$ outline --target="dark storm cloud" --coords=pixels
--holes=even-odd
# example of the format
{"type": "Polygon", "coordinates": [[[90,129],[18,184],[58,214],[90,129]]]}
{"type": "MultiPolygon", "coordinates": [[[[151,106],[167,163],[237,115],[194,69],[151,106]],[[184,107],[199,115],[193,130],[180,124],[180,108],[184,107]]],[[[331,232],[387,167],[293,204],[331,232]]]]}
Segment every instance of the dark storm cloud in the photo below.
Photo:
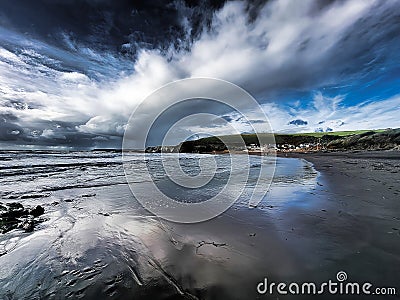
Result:
{"type": "Polygon", "coordinates": [[[20,125],[12,122],[18,122],[17,118],[6,115],[0,115],[0,142],[7,143],[13,142],[11,144],[17,146],[26,145],[39,146],[64,147],[70,147],[71,145],[75,148],[89,148],[101,145],[115,146],[116,143],[120,143],[122,137],[103,136],[87,133],[77,132],[76,127],[81,123],[55,122],[48,122],[44,121],[40,122],[32,122],[20,125]]]}
{"type": "Polygon", "coordinates": [[[13,1],[0,1],[0,43],[6,49],[19,55],[30,55],[20,52],[28,47],[45,56],[45,60],[41,57],[31,57],[31,64],[40,59],[39,64],[61,71],[77,71],[83,73],[96,80],[106,80],[111,77],[116,78],[120,77],[120,73],[132,73],[134,68],[134,62],[139,52],[148,49],[156,49],[163,51],[165,55],[171,55],[171,50],[189,50],[192,41],[196,39],[205,27],[210,25],[214,10],[223,6],[223,1],[203,1],[195,6],[191,1],[133,1],[123,0],[119,1],[107,0],[41,0],[35,1],[25,0],[13,1]]]}
{"type": "Polygon", "coordinates": [[[9,113],[2,113],[4,114],[0,114],[0,141],[10,141],[17,140],[22,133],[23,135],[23,130],[19,125],[15,123],[18,119],[17,117],[9,113]]]}
{"type": "Polygon", "coordinates": [[[182,13],[188,13],[191,30],[190,35],[192,39],[199,34],[203,28],[204,24],[210,23],[213,11],[222,6],[223,1],[202,1],[200,5],[196,5],[191,1],[133,1],[121,0],[117,1],[109,0],[39,0],[35,1],[27,0],[0,2],[0,9],[2,16],[2,20],[0,24],[21,33],[27,34],[42,41],[56,46],[63,47],[67,50],[75,43],[86,45],[101,51],[111,51],[126,54],[136,54],[137,50],[145,48],[167,48],[174,43],[178,46],[180,40],[184,39],[187,33],[182,25],[182,13]]]}
{"type": "Polygon", "coordinates": [[[309,122],[299,119],[295,119],[297,120],[293,120],[288,123],[290,125],[294,125],[298,126],[307,125],[308,123],[309,122]]]}
{"type": "MultiPolygon", "coordinates": [[[[180,128],[180,133],[185,134],[190,133],[190,126],[203,127],[208,129],[205,130],[219,128],[234,120],[232,116],[222,114],[227,111],[231,112],[235,110],[225,104],[206,99],[189,99],[173,105],[164,111],[153,123],[146,141],[148,145],[158,145],[162,143],[164,137],[170,129],[171,125],[181,120],[186,117],[190,117],[188,126],[184,128],[180,128]],[[220,117],[215,117],[205,118],[201,116],[195,116],[199,114],[223,115],[220,117]]],[[[262,120],[253,120],[253,123],[257,123],[262,120]]],[[[197,134],[195,131],[193,135],[197,134]]]]}

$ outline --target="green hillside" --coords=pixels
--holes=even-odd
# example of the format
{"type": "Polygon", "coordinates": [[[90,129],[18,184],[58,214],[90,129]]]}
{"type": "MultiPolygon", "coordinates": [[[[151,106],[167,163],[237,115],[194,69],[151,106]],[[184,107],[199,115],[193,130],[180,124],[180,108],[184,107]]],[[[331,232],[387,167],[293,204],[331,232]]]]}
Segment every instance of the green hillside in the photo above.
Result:
{"type": "MultiPolygon", "coordinates": [[[[289,148],[293,148],[307,144],[318,149],[335,150],[368,150],[391,149],[398,149],[400,145],[400,128],[396,129],[363,130],[351,131],[329,132],[298,133],[294,134],[277,134],[267,133],[255,134],[227,135],[215,137],[215,136],[203,138],[196,140],[186,141],[176,146],[168,146],[167,152],[204,153],[226,151],[228,146],[230,150],[239,150],[244,148],[243,141],[246,146],[256,146],[274,144],[279,147],[289,148]]],[[[146,152],[160,152],[162,148],[161,146],[147,147],[146,152]]]]}
{"type": "Polygon", "coordinates": [[[269,144],[274,144],[281,145],[286,144],[296,146],[303,144],[320,144],[325,149],[347,150],[352,149],[392,149],[397,147],[400,143],[400,129],[380,129],[378,130],[363,130],[351,131],[329,132],[299,133],[293,134],[279,134],[263,133],[258,135],[254,134],[228,135],[216,137],[209,137],[191,141],[186,141],[177,146],[180,152],[187,152],[206,153],[216,151],[223,151],[227,149],[226,144],[233,148],[238,148],[243,147],[243,140],[246,146],[252,145],[269,144]],[[262,139],[260,143],[258,138],[262,139]]]}

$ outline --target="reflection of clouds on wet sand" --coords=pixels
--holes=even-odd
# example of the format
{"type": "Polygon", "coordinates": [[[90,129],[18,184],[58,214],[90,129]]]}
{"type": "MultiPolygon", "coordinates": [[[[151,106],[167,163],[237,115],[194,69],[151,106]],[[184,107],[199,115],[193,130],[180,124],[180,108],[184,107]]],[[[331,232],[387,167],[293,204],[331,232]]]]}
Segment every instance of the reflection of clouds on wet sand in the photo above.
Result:
{"type": "MultiPolygon", "coordinates": [[[[69,189],[53,188],[50,196],[27,201],[39,201],[43,204],[48,221],[38,225],[33,233],[28,235],[15,231],[1,237],[1,244],[10,244],[8,253],[0,257],[0,281],[3,295],[11,295],[15,297],[76,298],[80,297],[122,299],[131,295],[141,298],[166,298],[174,296],[189,297],[196,295],[205,298],[219,297],[240,298],[255,294],[254,285],[266,274],[274,278],[287,278],[301,273],[306,267],[297,257],[295,249],[288,248],[287,234],[290,230],[284,219],[288,217],[288,212],[297,200],[307,202],[303,195],[316,187],[316,171],[306,162],[294,159],[279,159],[275,178],[270,191],[257,208],[249,209],[247,205],[239,202],[222,215],[209,221],[196,224],[177,224],[161,220],[151,215],[133,200],[128,185],[120,183],[123,178],[122,166],[113,162],[118,158],[95,158],[108,163],[86,161],[84,166],[72,164],[63,167],[64,171],[50,173],[50,178],[42,177],[38,172],[39,182],[61,186],[64,178],[72,173],[80,180],[67,179],[69,189]],[[15,235],[15,241],[11,242],[6,238],[15,235]],[[105,175],[111,170],[109,179],[105,175]]],[[[19,191],[31,192],[32,185],[27,178],[28,174],[22,174],[19,191]]],[[[255,175],[258,166],[254,164],[255,175]]],[[[61,166],[51,166],[55,170],[61,166]]],[[[298,209],[308,209],[300,205],[298,209]]]]}

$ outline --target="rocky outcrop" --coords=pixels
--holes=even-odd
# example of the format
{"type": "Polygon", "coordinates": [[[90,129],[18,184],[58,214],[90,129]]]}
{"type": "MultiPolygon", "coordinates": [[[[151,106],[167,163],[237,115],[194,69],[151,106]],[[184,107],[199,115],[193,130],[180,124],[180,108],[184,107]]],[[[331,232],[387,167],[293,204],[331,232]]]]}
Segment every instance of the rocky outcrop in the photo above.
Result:
{"type": "Polygon", "coordinates": [[[44,220],[38,217],[44,214],[44,208],[39,205],[35,207],[30,209],[25,207],[20,203],[16,202],[11,203],[0,203],[0,233],[5,233],[10,231],[14,229],[21,229],[26,232],[30,232],[34,230],[34,225],[44,220]]]}

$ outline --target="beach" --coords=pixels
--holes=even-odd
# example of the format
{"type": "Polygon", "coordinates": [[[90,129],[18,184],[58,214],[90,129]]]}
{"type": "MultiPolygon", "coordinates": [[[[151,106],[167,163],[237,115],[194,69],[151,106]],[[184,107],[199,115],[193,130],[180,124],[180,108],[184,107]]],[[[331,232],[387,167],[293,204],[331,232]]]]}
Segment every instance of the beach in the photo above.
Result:
{"type": "Polygon", "coordinates": [[[310,300],[400,300],[400,1],[324,0],[215,0],[201,1],[179,0],[154,1],[68,0],[0,1],[0,300],[215,300],[310,300]]]}
{"type": "MultiPolygon", "coordinates": [[[[293,154],[289,157],[279,157],[272,185],[258,207],[249,208],[245,201],[236,203],[224,213],[209,221],[193,224],[181,224],[163,220],[147,212],[132,196],[123,173],[120,153],[82,153],[2,153],[3,174],[1,195],[3,203],[21,202],[26,208],[41,205],[44,209],[43,220],[30,232],[14,229],[0,236],[1,255],[0,260],[0,297],[6,299],[133,299],[250,299],[308,299],[310,295],[259,294],[256,286],[266,278],[271,282],[312,282],[319,283],[335,280],[338,272],[344,271],[351,282],[370,282],[376,287],[394,287],[399,291],[398,271],[400,267],[400,217],[399,152],[380,152],[293,154]]],[[[364,295],[331,295],[327,292],[313,297],[319,298],[365,299],[364,295]]],[[[185,162],[189,167],[198,155],[186,155],[185,162]]],[[[256,171],[260,157],[254,156],[251,163],[256,171]]],[[[226,156],[217,154],[216,159],[224,160],[226,156]]],[[[395,295],[383,299],[397,299],[395,295]]],[[[134,154],[132,160],[142,154],[134,154]]]]}
{"type": "Polygon", "coordinates": [[[319,171],[321,175],[320,180],[326,184],[320,192],[327,201],[328,208],[321,207],[324,213],[324,220],[318,223],[318,231],[321,236],[330,236],[331,241],[335,239],[335,245],[325,253],[327,259],[332,261],[331,267],[340,266],[351,274],[352,279],[360,281],[370,281],[382,286],[395,286],[399,291],[399,281],[396,273],[400,266],[400,175],[400,151],[354,151],[352,152],[311,153],[291,153],[286,156],[303,159],[312,162],[315,169],[319,171]]]}

